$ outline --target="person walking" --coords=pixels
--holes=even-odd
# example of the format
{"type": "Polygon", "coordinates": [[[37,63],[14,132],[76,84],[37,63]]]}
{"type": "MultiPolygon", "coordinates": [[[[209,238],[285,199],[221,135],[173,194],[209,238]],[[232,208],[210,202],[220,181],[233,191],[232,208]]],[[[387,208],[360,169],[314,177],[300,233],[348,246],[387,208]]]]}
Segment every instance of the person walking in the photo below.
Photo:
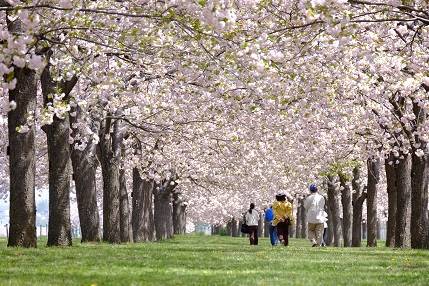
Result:
{"type": "Polygon", "coordinates": [[[309,188],[311,194],[304,200],[304,207],[307,213],[308,231],[308,237],[311,242],[313,247],[321,246],[322,240],[323,238],[324,224],[326,221],[326,213],[324,210],[325,204],[325,200],[323,196],[318,193],[317,185],[311,184],[309,188]]]}
{"type": "Polygon", "coordinates": [[[286,200],[286,196],[283,192],[276,195],[276,200],[273,204],[272,209],[273,207],[274,213],[273,226],[275,226],[277,231],[279,241],[285,246],[289,246],[288,245],[289,225],[293,222],[293,207],[291,203],[286,200]]]}
{"type": "Polygon", "coordinates": [[[258,245],[258,230],[259,214],[255,209],[255,204],[251,202],[249,210],[246,212],[245,219],[246,223],[248,227],[248,233],[249,237],[250,245],[258,245]]]}
{"type": "Polygon", "coordinates": [[[277,227],[273,226],[274,212],[271,204],[270,207],[266,209],[265,214],[265,220],[269,225],[269,234],[271,245],[274,246],[277,244],[278,240],[278,238],[276,228],[277,227]]]}

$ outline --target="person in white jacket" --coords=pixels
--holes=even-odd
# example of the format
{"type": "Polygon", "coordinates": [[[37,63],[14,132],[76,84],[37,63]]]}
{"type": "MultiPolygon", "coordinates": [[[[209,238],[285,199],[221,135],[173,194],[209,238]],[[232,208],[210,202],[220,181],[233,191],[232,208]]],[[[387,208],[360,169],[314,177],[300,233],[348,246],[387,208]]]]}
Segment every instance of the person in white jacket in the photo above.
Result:
{"type": "Polygon", "coordinates": [[[312,247],[321,246],[322,241],[323,237],[324,224],[326,221],[326,212],[324,211],[325,201],[324,197],[318,193],[317,185],[313,184],[309,187],[311,194],[304,200],[304,207],[307,211],[308,233],[308,237],[312,243],[312,247]]]}
{"type": "Polygon", "coordinates": [[[249,210],[246,212],[245,217],[246,224],[248,225],[248,230],[250,245],[258,245],[258,230],[259,214],[255,209],[255,204],[251,202],[249,210]]]}

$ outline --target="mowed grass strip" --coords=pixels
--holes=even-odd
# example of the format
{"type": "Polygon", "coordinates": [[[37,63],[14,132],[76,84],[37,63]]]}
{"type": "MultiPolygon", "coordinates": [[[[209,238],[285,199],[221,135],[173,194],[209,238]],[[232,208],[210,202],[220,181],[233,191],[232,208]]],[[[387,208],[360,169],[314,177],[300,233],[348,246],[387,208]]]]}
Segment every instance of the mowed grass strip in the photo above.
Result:
{"type": "Polygon", "coordinates": [[[46,240],[39,240],[39,249],[6,248],[6,240],[0,240],[0,285],[390,285],[429,285],[429,251],[405,250],[397,250],[380,247],[373,249],[365,248],[311,248],[308,241],[292,239],[289,247],[271,247],[267,239],[260,239],[260,246],[249,246],[247,238],[235,238],[215,236],[186,235],[162,242],[119,245],[101,244],[80,244],[77,240],[72,248],[45,248],[46,240]]]}

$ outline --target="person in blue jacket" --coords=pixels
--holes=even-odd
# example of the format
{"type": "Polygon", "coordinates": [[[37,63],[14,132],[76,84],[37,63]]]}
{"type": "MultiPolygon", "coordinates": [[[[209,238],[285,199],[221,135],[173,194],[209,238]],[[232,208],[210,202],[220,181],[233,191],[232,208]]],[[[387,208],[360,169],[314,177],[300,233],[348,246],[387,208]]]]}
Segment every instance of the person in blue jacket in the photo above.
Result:
{"type": "Polygon", "coordinates": [[[271,245],[274,246],[278,243],[278,238],[277,234],[276,227],[272,225],[272,222],[274,218],[274,212],[272,208],[272,206],[271,206],[265,210],[265,219],[268,224],[269,222],[269,233],[271,245]]]}

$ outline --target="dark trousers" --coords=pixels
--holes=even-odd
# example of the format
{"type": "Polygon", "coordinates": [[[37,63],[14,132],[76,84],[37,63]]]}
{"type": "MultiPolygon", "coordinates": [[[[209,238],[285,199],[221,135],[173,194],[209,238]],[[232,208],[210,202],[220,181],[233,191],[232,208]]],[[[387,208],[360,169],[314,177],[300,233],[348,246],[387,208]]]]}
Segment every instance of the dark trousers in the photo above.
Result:
{"type": "Polygon", "coordinates": [[[282,243],[286,246],[288,246],[288,242],[289,234],[288,236],[289,230],[289,224],[285,222],[279,222],[276,227],[277,229],[277,234],[280,240],[284,242],[282,243]]]}
{"type": "Polygon", "coordinates": [[[250,245],[258,245],[258,226],[248,226],[249,236],[250,245]]]}

